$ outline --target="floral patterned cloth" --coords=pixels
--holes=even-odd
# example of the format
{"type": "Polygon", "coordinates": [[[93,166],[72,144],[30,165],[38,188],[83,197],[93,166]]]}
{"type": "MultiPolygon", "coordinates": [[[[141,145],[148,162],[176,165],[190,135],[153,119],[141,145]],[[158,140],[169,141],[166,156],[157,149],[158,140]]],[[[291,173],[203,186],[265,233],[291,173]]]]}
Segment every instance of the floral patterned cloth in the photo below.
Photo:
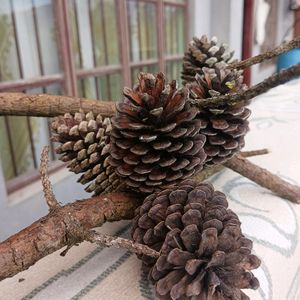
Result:
{"type": "MultiPolygon", "coordinates": [[[[78,247],[73,247],[65,257],[59,257],[60,251],[46,257],[28,270],[21,273],[12,278],[0,282],[0,300],[28,299],[63,300],[71,299],[130,300],[155,299],[154,293],[145,273],[141,272],[141,264],[134,255],[121,249],[110,249],[98,247],[84,242],[78,247]]],[[[299,231],[300,207],[276,196],[267,190],[229,170],[225,170],[211,179],[216,188],[226,193],[229,199],[230,208],[238,214],[241,220],[244,233],[254,241],[254,251],[262,260],[262,266],[253,272],[259,278],[261,286],[258,291],[246,291],[250,298],[256,300],[300,300],[300,252],[299,231]]],[[[250,158],[255,163],[266,168],[292,183],[300,185],[300,79],[280,86],[257,98],[252,104],[251,130],[246,139],[247,150],[263,148],[270,148],[271,154],[250,158]]],[[[125,236],[129,236],[130,222],[118,222],[104,225],[100,230],[111,234],[125,236]]]]}

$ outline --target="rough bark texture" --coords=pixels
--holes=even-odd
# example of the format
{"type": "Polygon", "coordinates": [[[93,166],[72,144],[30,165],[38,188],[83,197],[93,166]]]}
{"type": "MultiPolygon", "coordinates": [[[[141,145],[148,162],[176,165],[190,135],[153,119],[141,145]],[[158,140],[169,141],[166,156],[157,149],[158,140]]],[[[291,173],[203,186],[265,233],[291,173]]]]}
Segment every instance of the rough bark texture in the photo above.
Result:
{"type": "Polygon", "coordinates": [[[270,190],[281,197],[289,200],[295,203],[300,203],[300,187],[291,184],[283,180],[279,177],[273,174],[267,170],[256,165],[251,162],[245,158],[239,156],[235,156],[234,159],[227,161],[224,165],[227,167],[260,185],[270,190]]]}
{"type": "Polygon", "coordinates": [[[160,253],[156,251],[145,245],[141,244],[135,243],[132,241],[124,238],[111,236],[104,234],[100,234],[93,231],[94,232],[91,232],[87,238],[87,240],[91,242],[96,243],[103,246],[104,245],[108,247],[111,247],[124,248],[134,253],[139,254],[143,254],[151,257],[158,258],[160,253]]]}
{"type": "Polygon", "coordinates": [[[87,229],[100,226],[105,222],[109,222],[133,218],[134,210],[140,202],[136,195],[121,193],[114,193],[84,200],[80,200],[55,210],[23,230],[0,243],[0,280],[14,275],[21,271],[25,270],[43,257],[67,245],[69,246],[81,241],[76,239],[80,234],[76,237],[74,233],[76,224],[80,227],[87,229]]]}
{"type": "Polygon", "coordinates": [[[292,49],[300,47],[300,37],[298,37],[287,43],[284,43],[280,45],[272,50],[266,52],[247,59],[242,61],[233,63],[228,66],[231,68],[243,69],[262,62],[273,58],[292,49]]]}
{"type": "Polygon", "coordinates": [[[77,112],[81,109],[85,114],[92,110],[94,114],[100,114],[103,116],[111,116],[115,114],[115,103],[107,101],[99,101],[80,98],[64,96],[43,94],[31,95],[20,93],[0,93],[0,115],[28,116],[51,117],[62,115],[65,113],[73,113],[77,112]]]}
{"type": "Polygon", "coordinates": [[[263,81],[245,91],[238,92],[238,93],[215,97],[204,99],[198,99],[190,100],[192,104],[193,104],[200,108],[207,107],[213,108],[222,105],[235,105],[239,103],[245,102],[253,98],[266,92],[272,88],[285,83],[294,78],[298,77],[300,74],[300,63],[288,68],[283,70],[269,77],[263,81]]]}
{"type": "MultiPolygon", "coordinates": [[[[192,177],[192,179],[197,181],[200,182],[204,181],[205,180],[224,169],[225,167],[224,165],[220,164],[218,165],[216,165],[210,166],[206,168],[192,177]]],[[[253,150],[249,151],[243,151],[238,154],[242,156],[243,157],[250,157],[260,155],[264,155],[270,153],[270,151],[269,150],[264,148],[264,149],[253,150]]],[[[229,160],[230,161],[235,161],[235,157],[234,157],[229,160]]]]}
{"type": "Polygon", "coordinates": [[[41,156],[40,170],[41,180],[42,183],[44,196],[47,204],[49,208],[49,211],[52,211],[60,207],[59,203],[58,203],[53,192],[51,183],[49,179],[48,170],[48,160],[49,162],[48,156],[49,150],[49,146],[45,146],[42,151],[41,156]]]}
{"type": "MultiPolygon", "coordinates": [[[[67,112],[72,113],[78,112],[80,108],[81,110],[86,113],[92,110],[95,115],[99,113],[103,116],[113,116],[115,113],[115,105],[113,102],[92,100],[62,96],[56,96],[43,94],[37,95],[29,95],[21,93],[0,93],[0,115],[30,116],[51,117],[63,114],[67,112]]],[[[262,82],[250,88],[246,91],[233,94],[203,99],[198,99],[190,100],[192,104],[193,104],[200,108],[210,107],[211,108],[217,107],[221,105],[233,105],[253,98],[261,94],[300,75],[300,63],[282,71],[269,77],[262,82]]]]}

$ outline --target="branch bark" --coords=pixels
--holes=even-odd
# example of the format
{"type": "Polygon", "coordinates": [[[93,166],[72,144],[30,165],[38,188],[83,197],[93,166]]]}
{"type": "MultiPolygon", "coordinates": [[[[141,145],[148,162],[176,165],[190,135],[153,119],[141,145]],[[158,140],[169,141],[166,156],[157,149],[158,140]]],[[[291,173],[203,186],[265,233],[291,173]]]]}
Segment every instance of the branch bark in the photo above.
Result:
{"type": "Polygon", "coordinates": [[[289,200],[292,202],[299,204],[300,202],[300,187],[289,183],[285,181],[276,175],[263,168],[256,165],[245,158],[238,155],[224,163],[225,166],[242,175],[248,178],[258,184],[270,190],[281,197],[289,200]]]}
{"type": "Polygon", "coordinates": [[[191,99],[190,102],[200,108],[204,108],[207,107],[212,108],[224,105],[237,105],[235,104],[246,102],[255,97],[266,92],[272,88],[285,83],[289,81],[294,78],[298,77],[300,74],[300,63],[281,71],[269,77],[263,81],[256,85],[255,85],[247,90],[232,94],[203,99],[191,99]]]}
{"type": "MultiPolygon", "coordinates": [[[[205,168],[205,169],[193,176],[193,179],[196,181],[201,182],[207,179],[217,173],[221,171],[225,168],[225,166],[221,164],[222,165],[216,165],[205,168]]],[[[242,156],[243,157],[249,157],[268,154],[271,152],[267,149],[265,148],[263,149],[254,150],[248,151],[243,151],[238,154],[242,156]]],[[[233,157],[232,160],[234,159],[233,157]]]]}
{"type": "Polygon", "coordinates": [[[100,114],[105,117],[115,115],[115,103],[107,101],[100,101],[73,97],[54,95],[40,94],[36,95],[32,95],[21,93],[0,93],[0,115],[28,116],[47,117],[52,117],[69,113],[73,114],[81,109],[85,113],[92,111],[96,114],[100,114]]]}
{"type": "Polygon", "coordinates": [[[84,200],[79,200],[73,203],[66,205],[51,212],[47,215],[23,230],[0,243],[0,280],[14,275],[28,268],[40,259],[49,254],[69,244],[69,246],[81,241],[78,237],[83,236],[81,231],[76,237],[76,227],[80,228],[89,229],[100,226],[105,222],[109,222],[127,219],[132,219],[135,208],[140,204],[140,200],[136,195],[121,193],[110,194],[84,200]]]}
{"type": "Polygon", "coordinates": [[[277,47],[272,50],[266,52],[238,62],[233,63],[229,65],[229,68],[234,69],[234,68],[239,69],[243,69],[262,62],[273,58],[281,54],[293,49],[298,48],[300,47],[300,37],[297,37],[287,43],[283,43],[277,47]]]}
{"type": "MultiPolygon", "coordinates": [[[[49,254],[67,245],[67,248],[64,253],[72,246],[85,240],[107,246],[122,247],[136,253],[142,253],[154,257],[158,257],[159,253],[143,245],[136,244],[131,241],[117,237],[100,234],[89,229],[100,226],[107,221],[109,222],[132,218],[136,207],[141,204],[141,200],[136,194],[116,193],[109,194],[84,200],[80,200],[51,211],[48,215],[42,218],[23,230],[0,243],[0,280],[14,275],[28,268],[40,259],[49,254]]],[[[270,172],[255,165],[241,156],[237,155],[223,165],[243,175],[283,197],[288,199],[296,203],[300,203],[300,188],[286,182],[270,172]]],[[[241,155],[246,157],[270,153],[266,148],[261,150],[247,151],[241,155]]],[[[208,174],[205,169],[203,177],[194,177],[194,180],[202,180],[206,179],[208,174]]],[[[223,166],[219,166],[210,169],[216,171],[220,170],[223,166]]]]}
{"type": "Polygon", "coordinates": [[[40,172],[42,185],[43,187],[43,191],[45,199],[50,211],[52,211],[60,207],[59,203],[57,201],[53,192],[51,183],[49,179],[48,170],[48,160],[49,146],[45,146],[42,151],[41,156],[40,172]]]}
{"type": "Polygon", "coordinates": [[[119,237],[115,237],[104,234],[101,234],[94,231],[91,231],[89,235],[86,239],[87,240],[93,243],[96,243],[102,246],[104,245],[108,247],[111,247],[124,248],[134,253],[141,254],[143,254],[151,257],[158,258],[160,253],[156,251],[147,246],[142,244],[134,243],[133,241],[123,238],[119,237]]]}
{"type": "MultiPolygon", "coordinates": [[[[0,115],[30,116],[49,117],[53,117],[68,112],[73,114],[81,109],[85,113],[92,111],[96,114],[100,113],[103,116],[112,117],[115,113],[115,102],[90,100],[86,99],[61,96],[57,96],[44,94],[36,95],[29,95],[21,93],[0,93],[0,115]]],[[[300,63],[282,71],[269,77],[262,82],[252,87],[245,91],[221,96],[203,99],[190,99],[191,103],[200,108],[213,108],[224,105],[234,105],[240,102],[245,102],[263,93],[300,75],[300,63]]]]}

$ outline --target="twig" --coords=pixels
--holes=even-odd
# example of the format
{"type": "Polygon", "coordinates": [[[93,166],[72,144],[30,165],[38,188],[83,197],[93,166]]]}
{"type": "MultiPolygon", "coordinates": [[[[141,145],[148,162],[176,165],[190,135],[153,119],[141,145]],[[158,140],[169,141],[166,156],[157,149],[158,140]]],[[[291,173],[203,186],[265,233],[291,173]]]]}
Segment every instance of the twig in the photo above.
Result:
{"type": "Polygon", "coordinates": [[[273,58],[279,55],[292,49],[300,47],[300,37],[297,37],[287,43],[283,43],[277,47],[272,50],[266,52],[255,56],[244,60],[239,62],[235,62],[229,65],[229,68],[232,68],[243,69],[262,62],[273,58]]]}
{"type": "Polygon", "coordinates": [[[91,231],[89,235],[86,239],[87,240],[98,244],[102,246],[104,245],[108,247],[111,247],[124,248],[134,253],[141,254],[143,254],[151,257],[158,258],[160,253],[156,251],[147,246],[142,244],[134,243],[133,241],[123,238],[119,237],[115,237],[104,234],[98,233],[94,231],[91,231]]]}
{"type": "Polygon", "coordinates": [[[232,94],[229,94],[221,96],[203,99],[191,99],[190,102],[200,108],[208,107],[212,108],[217,107],[224,105],[236,105],[234,104],[245,102],[257,96],[266,92],[272,88],[285,83],[294,78],[300,76],[300,63],[281,71],[269,77],[263,81],[256,85],[255,85],[247,90],[232,94]]]}
{"type": "Polygon", "coordinates": [[[25,270],[42,258],[47,255],[58,250],[67,245],[74,245],[75,242],[79,242],[85,235],[82,236],[82,230],[86,230],[100,226],[104,223],[121,220],[130,219],[133,217],[135,208],[142,202],[138,195],[125,193],[112,193],[107,195],[103,195],[93,198],[83,200],[79,200],[73,203],[62,206],[6,240],[0,243],[0,280],[14,275],[21,271],[25,270]],[[78,233],[75,229],[78,228],[78,233]]]}
{"type": "Polygon", "coordinates": [[[73,113],[77,112],[81,109],[85,113],[92,111],[96,114],[102,114],[103,117],[115,115],[115,103],[107,101],[99,101],[73,97],[54,95],[40,94],[36,95],[32,95],[21,93],[0,93],[0,115],[30,116],[47,117],[52,117],[65,114],[63,113],[73,113]]]}
{"type": "MultiPolygon", "coordinates": [[[[201,182],[207,179],[217,173],[221,171],[225,168],[224,165],[213,165],[215,166],[208,167],[201,171],[197,173],[197,174],[193,176],[193,179],[199,182],[201,182]]],[[[264,148],[264,149],[253,150],[249,151],[243,151],[238,154],[242,156],[243,157],[249,157],[267,154],[271,152],[269,150],[264,148]]]]}
{"type": "Polygon", "coordinates": [[[253,150],[247,151],[242,151],[238,154],[241,155],[243,157],[249,157],[263,155],[269,154],[271,151],[268,149],[264,148],[264,149],[253,150]]]}
{"type": "MultiPolygon", "coordinates": [[[[104,116],[113,116],[115,113],[115,106],[113,102],[99,101],[77,98],[61,96],[55,96],[43,94],[37,95],[28,95],[20,93],[0,93],[0,115],[33,116],[51,117],[63,114],[67,112],[72,113],[78,112],[80,108],[84,112],[92,111],[96,114],[100,113],[104,116]]],[[[262,82],[252,87],[245,91],[221,96],[203,99],[191,99],[190,102],[200,108],[210,107],[211,108],[218,107],[224,105],[234,105],[240,102],[244,102],[253,98],[263,93],[300,75],[300,63],[282,71],[269,77],[262,82]]]]}
{"type": "Polygon", "coordinates": [[[300,187],[291,184],[285,181],[279,177],[273,174],[267,170],[256,165],[245,158],[240,156],[236,156],[223,164],[226,165],[225,166],[242,175],[246,177],[260,185],[270,190],[281,197],[289,200],[295,203],[300,203],[300,187]]]}
{"type": "Polygon", "coordinates": [[[45,199],[50,211],[52,211],[56,209],[60,206],[55,197],[52,188],[48,173],[48,160],[49,146],[45,146],[42,151],[41,156],[40,172],[42,185],[43,187],[43,191],[45,199]]]}

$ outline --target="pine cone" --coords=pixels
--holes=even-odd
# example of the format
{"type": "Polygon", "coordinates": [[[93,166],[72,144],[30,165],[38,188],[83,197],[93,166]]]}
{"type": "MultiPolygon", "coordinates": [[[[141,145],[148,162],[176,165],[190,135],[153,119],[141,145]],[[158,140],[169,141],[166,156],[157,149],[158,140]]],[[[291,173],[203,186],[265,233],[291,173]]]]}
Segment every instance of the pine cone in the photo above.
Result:
{"type": "Polygon", "coordinates": [[[94,192],[95,195],[115,190],[119,184],[119,178],[112,167],[108,164],[109,148],[109,134],[111,130],[111,123],[109,118],[102,119],[101,115],[94,116],[92,112],[87,113],[89,114],[77,113],[74,116],[68,113],[63,116],[58,117],[54,119],[51,125],[53,132],[56,133],[53,140],[61,144],[55,150],[57,154],[61,155],[59,159],[65,162],[69,162],[67,166],[73,173],[85,173],[77,180],[83,184],[93,181],[84,189],[88,192],[94,192]]]}
{"type": "Polygon", "coordinates": [[[149,193],[189,177],[202,168],[203,163],[206,158],[203,148],[205,141],[205,136],[199,133],[202,123],[195,119],[198,109],[187,104],[188,88],[177,89],[175,80],[165,87],[165,79],[163,74],[158,72],[157,76],[140,72],[138,85],[132,90],[128,88],[124,89],[125,100],[117,104],[117,114],[112,120],[113,127],[111,138],[110,164],[116,168],[116,172],[123,178],[126,185],[140,192],[149,193]]]}
{"type": "MultiPolygon", "coordinates": [[[[191,180],[187,180],[174,189],[167,190],[148,196],[141,207],[137,209],[137,214],[134,220],[133,238],[135,242],[145,244],[161,253],[151,271],[151,277],[156,285],[156,291],[159,299],[213,299],[219,300],[249,299],[240,289],[249,288],[255,289],[259,287],[259,282],[250,271],[260,266],[260,261],[255,255],[251,254],[252,242],[243,236],[237,215],[230,210],[224,194],[213,189],[212,185],[204,183],[198,185],[191,180]]],[[[151,262],[142,257],[147,264],[151,262]]]]}
{"type": "MultiPolygon", "coordinates": [[[[205,164],[208,165],[223,163],[244,147],[244,136],[249,130],[249,123],[247,120],[251,113],[249,109],[244,106],[249,103],[244,103],[231,106],[222,106],[215,109],[202,109],[198,116],[203,126],[200,132],[206,136],[206,142],[204,147],[207,157],[205,164]]],[[[199,74],[195,76],[196,81],[187,85],[190,90],[190,94],[191,98],[196,98],[201,99],[238,92],[247,88],[243,81],[242,71],[240,71],[223,68],[216,68],[212,69],[204,67],[199,74]]]]}
{"type": "Polygon", "coordinates": [[[195,81],[195,75],[201,72],[202,67],[208,67],[213,68],[216,64],[219,66],[228,63],[231,59],[235,51],[229,51],[226,44],[217,45],[217,39],[218,38],[214,37],[210,40],[208,40],[207,36],[203,35],[200,39],[194,37],[190,43],[187,51],[184,56],[183,61],[183,68],[182,75],[183,83],[195,81]]]}

